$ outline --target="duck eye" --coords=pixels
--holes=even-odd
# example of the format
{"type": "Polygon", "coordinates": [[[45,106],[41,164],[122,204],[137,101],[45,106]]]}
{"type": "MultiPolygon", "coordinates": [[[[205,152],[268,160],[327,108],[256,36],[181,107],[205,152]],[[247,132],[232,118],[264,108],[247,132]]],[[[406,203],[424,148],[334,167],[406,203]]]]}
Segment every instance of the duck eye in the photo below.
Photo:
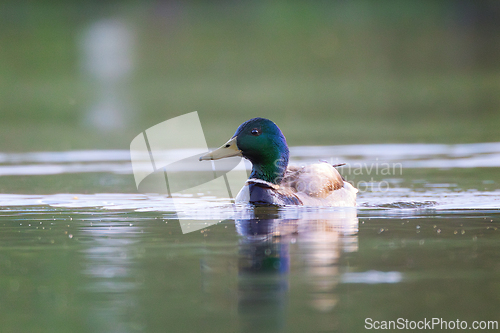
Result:
{"type": "Polygon", "coordinates": [[[255,136],[257,136],[261,134],[261,131],[259,129],[255,128],[251,130],[251,134],[255,136]]]}

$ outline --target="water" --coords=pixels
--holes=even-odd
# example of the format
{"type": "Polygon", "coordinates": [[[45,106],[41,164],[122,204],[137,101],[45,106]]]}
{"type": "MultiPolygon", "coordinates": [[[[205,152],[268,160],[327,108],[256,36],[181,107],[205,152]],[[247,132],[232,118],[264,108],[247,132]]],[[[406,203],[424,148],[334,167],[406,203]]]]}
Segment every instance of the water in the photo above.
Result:
{"type": "Polygon", "coordinates": [[[500,196],[499,185],[500,143],[462,145],[369,145],[322,147],[296,147],[291,149],[294,163],[306,163],[324,159],[333,163],[347,162],[340,172],[360,189],[357,208],[317,208],[297,207],[255,210],[242,206],[234,207],[219,198],[203,196],[178,198],[181,203],[173,207],[168,198],[137,193],[127,151],[79,151],[52,153],[0,154],[1,193],[0,198],[0,332],[355,332],[363,330],[366,322],[407,320],[411,322],[434,318],[471,325],[476,321],[497,321],[500,302],[500,196]],[[184,217],[195,220],[203,228],[183,235],[174,209],[183,211],[184,217]],[[214,218],[222,222],[204,227],[204,223],[214,218]]]}

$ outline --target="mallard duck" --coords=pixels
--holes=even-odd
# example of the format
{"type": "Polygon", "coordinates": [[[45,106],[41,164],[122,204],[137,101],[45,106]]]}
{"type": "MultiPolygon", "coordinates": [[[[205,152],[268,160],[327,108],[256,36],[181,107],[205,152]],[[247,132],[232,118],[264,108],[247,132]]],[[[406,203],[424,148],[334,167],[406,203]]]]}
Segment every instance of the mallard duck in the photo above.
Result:
{"type": "Polygon", "coordinates": [[[288,166],[289,158],[289,151],[285,137],[277,125],[270,120],[263,118],[253,118],[240,125],[231,139],[219,148],[200,157],[200,161],[205,160],[215,160],[235,156],[241,156],[249,160],[252,164],[252,170],[250,176],[236,198],[236,202],[256,204],[285,205],[330,206],[355,206],[357,189],[343,179],[334,166],[325,162],[300,167],[288,166]]]}

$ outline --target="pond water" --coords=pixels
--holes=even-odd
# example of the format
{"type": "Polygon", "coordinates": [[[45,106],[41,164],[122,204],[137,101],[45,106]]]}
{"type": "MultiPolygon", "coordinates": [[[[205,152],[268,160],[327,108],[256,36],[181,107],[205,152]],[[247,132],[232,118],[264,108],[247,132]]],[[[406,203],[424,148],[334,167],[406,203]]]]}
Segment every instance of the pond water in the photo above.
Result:
{"type": "Polygon", "coordinates": [[[436,323],[434,328],[476,327],[490,327],[500,320],[500,172],[500,143],[456,145],[369,145],[291,148],[292,163],[301,164],[324,159],[333,163],[346,162],[340,173],[360,189],[357,208],[313,208],[309,207],[257,208],[230,205],[222,198],[206,196],[177,198],[176,207],[167,197],[137,193],[128,151],[83,151],[0,154],[0,332],[356,332],[391,321],[399,327],[436,323]],[[199,230],[183,235],[176,213],[183,211],[183,217],[198,223],[199,230]]]}

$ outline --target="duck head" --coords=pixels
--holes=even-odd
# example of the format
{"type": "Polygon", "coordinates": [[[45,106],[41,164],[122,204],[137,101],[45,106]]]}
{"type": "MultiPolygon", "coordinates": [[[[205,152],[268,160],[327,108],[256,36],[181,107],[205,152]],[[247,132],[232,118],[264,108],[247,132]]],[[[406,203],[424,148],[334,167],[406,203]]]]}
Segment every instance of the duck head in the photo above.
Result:
{"type": "Polygon", "coordinates": [[[279,184],[284,176],[288,164],[289,156],[289,150],[284,136],[276,124],[270,120],[263,118],[253,118],[240,125],[231,139],[219,148],[211,152],[200,157],[200,160],[213,160],[235,156],[241,156],[249,160],[252,164],[252,172],[249,178],[257,178],[275,184],[279,184]]]}

